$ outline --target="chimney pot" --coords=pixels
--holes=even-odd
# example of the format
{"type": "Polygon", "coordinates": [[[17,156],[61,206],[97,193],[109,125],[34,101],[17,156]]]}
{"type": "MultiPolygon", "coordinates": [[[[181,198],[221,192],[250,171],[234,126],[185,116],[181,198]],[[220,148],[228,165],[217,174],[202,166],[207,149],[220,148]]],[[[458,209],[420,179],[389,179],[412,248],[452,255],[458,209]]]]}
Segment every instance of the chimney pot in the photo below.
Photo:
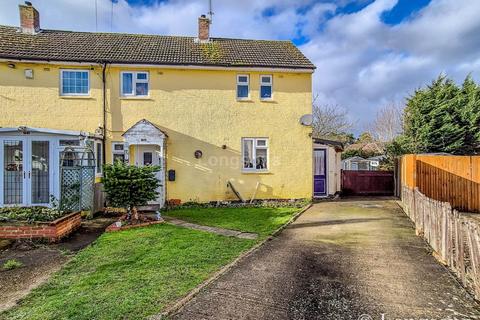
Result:
{"type": "Polygon", "coordinates": [[[210,38],[209,35],[209,31],[211,20],[204,15],[201,15],[198,20],[198,41],[201,42],[208,42],[210,38]]]}
{"type": "Polygon", "coordinates": [[[19,5],[20,21],[20,25],[22,33],[34,34],[40,32],[40,15],[38,11],[33,7],[31,2],[25,1],[25,5],[19,5]]]}

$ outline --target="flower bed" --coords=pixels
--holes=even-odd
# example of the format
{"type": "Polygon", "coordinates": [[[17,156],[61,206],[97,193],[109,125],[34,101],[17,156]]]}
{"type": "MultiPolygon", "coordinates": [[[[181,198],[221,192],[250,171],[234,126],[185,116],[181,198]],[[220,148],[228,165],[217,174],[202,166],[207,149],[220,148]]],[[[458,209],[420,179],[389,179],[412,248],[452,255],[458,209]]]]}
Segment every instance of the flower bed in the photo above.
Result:
{"type": "Polygon", "coordinates": [[[51,242],[55,242],[67,236],[75,230],[81,225],[81,212],[75,212],[60,217],[52,221],[12,220],[5,221],[0,222],[0,238],[7,239],[44,239],[51,242]]]}

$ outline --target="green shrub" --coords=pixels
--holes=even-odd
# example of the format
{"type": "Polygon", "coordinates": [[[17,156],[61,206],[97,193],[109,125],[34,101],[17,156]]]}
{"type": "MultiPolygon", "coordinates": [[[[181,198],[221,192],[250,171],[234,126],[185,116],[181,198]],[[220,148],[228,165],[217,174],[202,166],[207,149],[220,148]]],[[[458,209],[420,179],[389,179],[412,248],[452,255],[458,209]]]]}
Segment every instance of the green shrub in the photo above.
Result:
{"type": "Polygon", "coordinates": [[[147,166],[141,167],[125,164],[122,162],[118,161],[113,164],[104,166],[104,176],[102,179],[103,186],[106,193],[109,204],[114,207],[123,208],[127,210],[129,217],[133,211],[134,219],[138,219],[136,207],[148,204],[148,202],[156,199],[158,195],[157,188],[160,187],[160,183],[156,176],[156,172],[160,170],[160,166],[147,166]]]}
{"type": "Polygon", "coordinates": [[[29,222],[38,221],[52,221],[61,217],[65,214],[65,213],[56,209],[46,207],[36,206],[31,207],[6,207],[0,208],[0,222],[4,221],[25,221],[29,222]]]}
{"type": "Polygon", "coordinates": [[[10,270],[18,268],[24,266],[22,265],[24,264],[19,261],[14,259],[10,259],[4,263],[2,268],[5,270],[10,270]]]}

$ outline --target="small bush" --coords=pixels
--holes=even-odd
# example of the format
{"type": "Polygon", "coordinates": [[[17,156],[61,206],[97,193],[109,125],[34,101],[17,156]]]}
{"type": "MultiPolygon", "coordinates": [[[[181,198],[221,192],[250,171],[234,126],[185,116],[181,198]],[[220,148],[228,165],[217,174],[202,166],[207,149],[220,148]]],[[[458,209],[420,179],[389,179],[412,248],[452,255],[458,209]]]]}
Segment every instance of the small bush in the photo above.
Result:
{"type": "Polygon", "coordinates": [[[61,217],[65,214],[65,213],[56,209],[45,207],[37,206],[32,207],[8,207],[0,208],[0,222],[11,221],[11,220],[18,221],[25,221],[29,222],[38,221],[52,221],[61,217]]]}
{"type": "Polygon", "coordinates": [[[22,265],[24,264],[19,261],[14,259],[10,259],[4,263],[2,268],[5,270],[10,270],[18,268],[24,266],[22,265]]]}
{"type": "Polygon", "coordinates": [[[133,213],[134,219],[138,219],[138,215],[136,207],[148,204],[148,202],[156,199],[158,195],[157,188],[160,187],[160,183],[156,176],[156,172],[160,170],[160,166],[147,166],[141,167],[125,164],[122,162],[118,161],[113,164],[104,166],[104,175],[102,179],[104,190],[107,195],[107,199],[111,206],[126,209],[129,217],[133,213]]]}

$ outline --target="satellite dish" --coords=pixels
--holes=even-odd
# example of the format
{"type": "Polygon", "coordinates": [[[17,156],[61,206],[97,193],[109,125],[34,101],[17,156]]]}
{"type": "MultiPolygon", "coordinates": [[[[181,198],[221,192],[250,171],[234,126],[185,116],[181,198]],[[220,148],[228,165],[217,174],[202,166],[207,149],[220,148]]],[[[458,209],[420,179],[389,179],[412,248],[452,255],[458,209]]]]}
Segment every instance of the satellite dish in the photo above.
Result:
{"type": "Polygon", "coordinates": [[[313,123],[313,118],[312,114],[304,114],[300,119],[300,124],[306,126],[311,126],[313,123]]]}

